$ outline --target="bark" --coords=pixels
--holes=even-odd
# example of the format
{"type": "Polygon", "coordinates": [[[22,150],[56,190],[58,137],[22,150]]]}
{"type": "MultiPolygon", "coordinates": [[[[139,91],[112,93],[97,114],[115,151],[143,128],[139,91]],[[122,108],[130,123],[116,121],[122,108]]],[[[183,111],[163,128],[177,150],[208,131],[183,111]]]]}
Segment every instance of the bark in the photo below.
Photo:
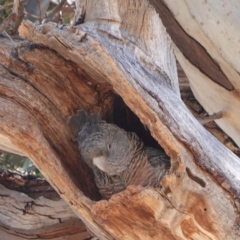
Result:
{"type": "Polygon", "coordinates": [[[200,124],[190,113],[180,98],[175,61],[171,42],[155,9],[146,1],[132,1],[126,0],[102,1],[91,0],[87,1],[76,1],[82,24],[75,26],[61,26],[50,23],[37,26],[29,22],[23,22],[20,28],[20,35],[29,41],[15,49],[1,41],[0,52],[1,64],[0,97],[0,132],[12,145],[17,150],[31,158],[58,193],[75,211],[90,230],[101,239],[239,239],[239,205],[240,163],[238,158],[207,131],[200,124]],[[145,188],[138,186],[130,186],[127,190],[115,195],[108,201],[93,201],[98,199],[97,191],[93,183],[92,174],[85,164],[81,161],[72,129],[67,125],[68,118],[78,109],[83,108],[91,112],[101,112],[104,118],[110,119],[113,106],[114,92],[121,96],[126,104],[140,119],[171,158],[171,169],[163,180],[161,189],[145,188]]]}
{"type": "Polygon", "coordinates": [[[235,30],[239,28],[239,22],[238,18],[239,14],[240,2],[236,0],[230,2],[220,1],[216,5],[214,0],[203,1],[196,4],[189,0],[174,1],[176,0],[164,1],[149,0],[154,5],[174,43],[176,57],[183,68],[190,82],[191,88],[196,98],[209,114],[221,111],[223,112],[223,117],[215,122],[240,146],[240,127],[239,123],[240,111],[238,110],[239,102],[239,83],[240,79],[239,72],[239,58],[236,56],[240,49],[239,40],[239,31],[235,30]]]}
{"type": "Polygon", "coordinates": [[[85,239],[91,237],[91,235],[86,229],[82,221],[81,222],[69,206],[65,203],[45,180],[37,179],[33,177],[23,177],[20,175],[15,173],[7,172],[1,170],[0,177],[0,220],[0,229],[1,239],[15,240],[28,239],[85,239]]]}
{"type": "Polygon", "coordinates": [[[222,117],[222,113],[220,112],[210,115],[208,114],[196,99],[190,87],[190,84],[188,79],[182,68],[179,63],[177,64],[179,83],[181,93],[181,97],[183,101],[187,107],[191,112],[196,119],[213,135],[223,144],[239,157],[240,157],[240,149],[232,139],[221,129],[219,127],[215,122],[214,120],[218,119],[222,117]]]}

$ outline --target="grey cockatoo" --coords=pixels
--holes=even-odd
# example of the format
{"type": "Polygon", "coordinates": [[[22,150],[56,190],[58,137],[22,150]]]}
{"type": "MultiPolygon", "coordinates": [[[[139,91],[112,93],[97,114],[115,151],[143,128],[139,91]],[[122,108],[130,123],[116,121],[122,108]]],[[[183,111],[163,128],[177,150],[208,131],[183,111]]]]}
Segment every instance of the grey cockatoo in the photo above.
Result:
{"type": "Polygon", "coordinates": [[[95,114],[88,115],[85,111],[81,110],[74,116],[70,119],[70,123],[75,127],[78,134],[77,139],[79,148],[82,158],[93,170],[95,181],[103,198],[108,199],[112,195],[125,189],[129,185],[137,185],[158,187],[162,178],[166,173],[170,166],[170,158],[162,151],[149,147],[145,147],[143,143],[135,133],[127,132],[113,124],[109,124],[102,120],[99,115],[95,114]]]}

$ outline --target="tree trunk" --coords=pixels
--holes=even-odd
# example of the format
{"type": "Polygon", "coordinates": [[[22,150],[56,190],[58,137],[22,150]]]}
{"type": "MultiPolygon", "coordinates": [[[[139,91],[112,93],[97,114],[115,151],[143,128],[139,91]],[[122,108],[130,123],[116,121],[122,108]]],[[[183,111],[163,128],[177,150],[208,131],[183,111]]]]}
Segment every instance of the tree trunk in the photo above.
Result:
{"type": "Polygon", "coordinates": [[[1,170],[0,175],[0,202],[1,209],[0,214],[0,239],[16,240],[37,239],[66,239],[70,240],[77,239],[81,240],[91,237],[91,234],[87,231],[83,222],[79,220],[75,214],[71,209],[58,195],[46,181],[31,177],[23,177],[19,174],[7,172],[1,170]]]}
{"type": "Polygon", "coordinates": [[[101,239],[239,239],[239,221],[240,163],[238,158],[207,131],[200,124],[190,113],[180,98],[175,60],[171,40],[154,8],[148,1],[112,0],[89,0],[77,2],[76,20],[81,19],[82,24],[75,26],[63,26],[50,23],[37,26],[29,22],[23,22],[19,30],[22,37],[28,41],[15,47],[10,45],[6,39],[1,41],[0,52],[1,63],[0,78],[0,127],[1,139],[7,139],[7,146],[29,157],[36,165],[59,194],[74,210],[90,230],[101,239]],[[81,159],[71,127],[67,125],[67,121],[77,110],[82,108],[90,112],[100,112],[105,119],[111,119],[115,94],[120,95],[125,103],[149,130],[153,136],[171,158],[171,168],[162,181],[162,189],[145,188],[138,186],[131,186],[121,193],[113,195],[109,201],[99,201],[99,196],[91,172],[81,159]]]}
{"type": "Polygon", "coordinates": [[[239,17],[240,2],[236,0],[230,2],[220,1],[217,3],[213,0],[204,1],[196,3],[190,0],[179,1],[171,0],[166,1],[162,0],[150,0],[161,18],[174,43],[176,57],[183,68],[190,82],[191,88],[196,98],[206,110],[210,114],[221,111],[224,116],[215,122],[240,146],[240,126],[239,122],[240,114],[239,108],[240,74],[239,59],[236,54],[240,51],[239,39],[240,37],[238,29],[239,25],[239,17]]]}

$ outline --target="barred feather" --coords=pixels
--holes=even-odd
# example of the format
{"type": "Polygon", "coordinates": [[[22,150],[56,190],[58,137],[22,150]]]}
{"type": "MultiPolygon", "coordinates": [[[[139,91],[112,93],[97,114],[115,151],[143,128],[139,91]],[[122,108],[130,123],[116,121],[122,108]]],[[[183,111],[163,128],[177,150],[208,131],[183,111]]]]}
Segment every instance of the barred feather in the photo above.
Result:
{"type": "Polygon", "coordinates": [[[99,115],[96,114],[88,115],[85,111],[81,110],[70,123],[75,124],[78,132],[78,143],[80,152],[83,159],[93,170],[95,181],[103,198],[108,199],[114,194],[124,190],[129,185],[137,185],[159,187],[161,179],[167,172],[170,167],[170,158],[162,151],[149,147],[145,147],[143,143],[135,133],[126,132],[115,125],[106,123],[100,119],[99,115]],[[103,165],[104,171],[100,170],[93,160],[101,156],[101,161],[104,159],[103,165]]]}

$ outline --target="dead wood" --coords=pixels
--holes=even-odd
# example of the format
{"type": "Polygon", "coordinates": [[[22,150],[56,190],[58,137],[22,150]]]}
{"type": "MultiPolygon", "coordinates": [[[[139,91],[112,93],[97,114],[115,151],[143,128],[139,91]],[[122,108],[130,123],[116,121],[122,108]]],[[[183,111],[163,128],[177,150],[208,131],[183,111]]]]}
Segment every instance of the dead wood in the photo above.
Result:
{"type": "Polygon", "coordinates": [[[102,2],[91,0],[86,6],[83,1],[77,7],[83,9],[84,23],[75,27],[59,26],[51,23],[36,26],[29,22],[23,22],[20,28],[20,35],[29,41],[16,49],[6,48],[6,43],[0,47],[0,56],[2,65],[0,87],[1,104],[0,113],[0,133],[8,139],[16,149],[31,158],[58,193],[76,212],[90,230],[101,239],[182,239],[237,239],[239,235],[239,205],[240,163],[238,158],[207,131],[200,124],[190,113],[180,98],[175,61],[170,40],[154,8],[146,1],[106,1],[102,2]],[[97,192],[94,186],[91,173],[81,160],[74,139],[72,130],[67,124],[67,118],[82,107],[91,112],[98,111],[106,118],[111,115],[113,104],[113,92],[121,96],[126,104],[140,119],[171,158],[172,167],[162,182],[162,189],[143,188],[136,186],[114,196],[108,201],[95,202],[84,196],[97,199],[97,192]]]}
{"type": "Polygon", "coordinates": [[[91,236],[82,221],[78,219],[78,218],[72,210],[58,195],[46,180],[34,178],[33,176],[22,176],[16,173],[1,170],[0,177],[0,203],[1,207],[0,214],[0,229],[1,239],[17,240],[34,239],[81,239],[85,239],[91,236]]]}

